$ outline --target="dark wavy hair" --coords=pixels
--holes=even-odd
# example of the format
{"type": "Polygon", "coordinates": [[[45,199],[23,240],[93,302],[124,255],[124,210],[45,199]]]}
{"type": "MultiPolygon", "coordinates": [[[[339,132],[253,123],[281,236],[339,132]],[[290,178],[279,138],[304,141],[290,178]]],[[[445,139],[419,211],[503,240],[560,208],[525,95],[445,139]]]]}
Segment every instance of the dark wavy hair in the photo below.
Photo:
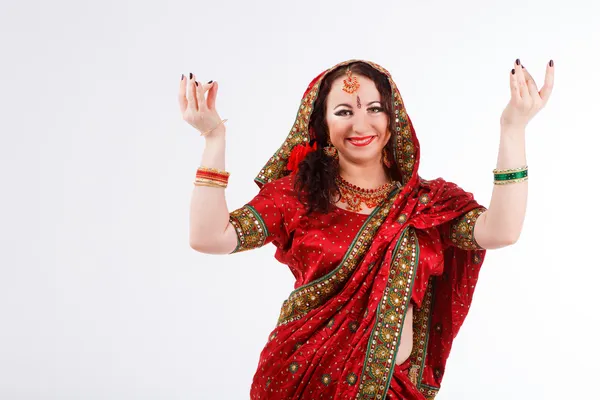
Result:
{"type": "Polygon", "coordinates": [[[386,147],[392,165],[388,168],[384,165],[387,175],[393,180],[401,181],[400,171],[393,156],[393,141],[396,135],[393,129],[392,102],[391,88],[386,76],[365,62],[355,62],[346,66],[342,66],[332,71],[323,79],[311,116],[309,127],[313,129],[316,137],[310,142],[312,146],[316,140],[317,150],[309,153],[299,165],[294,182],[294,186],[298,197],[307,207],[307,213],[317,212],[326,213],[332,210],[333,205],[332,200],[340,195],[335,179],[339,170],[339,163],[331,157],[326,156],[323,149],[328,143],[329,134],[325,118],[326,110],[326,100],[334,81],[338,78],[345,75],[346,69],[350,68],[354,75],[359,75],[371,79],[380,93],[383,112],[388,116],[389,120],[388,130],[392,133],[386,147]]]}

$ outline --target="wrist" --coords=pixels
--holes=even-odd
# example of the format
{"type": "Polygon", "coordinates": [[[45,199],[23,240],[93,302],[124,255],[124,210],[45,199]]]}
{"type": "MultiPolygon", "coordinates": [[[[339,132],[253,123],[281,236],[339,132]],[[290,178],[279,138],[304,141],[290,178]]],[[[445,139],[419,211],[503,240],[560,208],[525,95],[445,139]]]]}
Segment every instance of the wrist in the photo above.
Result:
{"type": "Polygon", "coordinates": [[[219,143],[225,141],[225,137],[226,129],[224,125],[220,125],[211,132],[208,135],[204,136],[206,142],[215,142],[219,143]]]}
{"type": "Polygon", "coordinates": [[[521,137],[525,135],[525,126],[501,125],[501,134],[502,136],[511,137],[521,137]]]}

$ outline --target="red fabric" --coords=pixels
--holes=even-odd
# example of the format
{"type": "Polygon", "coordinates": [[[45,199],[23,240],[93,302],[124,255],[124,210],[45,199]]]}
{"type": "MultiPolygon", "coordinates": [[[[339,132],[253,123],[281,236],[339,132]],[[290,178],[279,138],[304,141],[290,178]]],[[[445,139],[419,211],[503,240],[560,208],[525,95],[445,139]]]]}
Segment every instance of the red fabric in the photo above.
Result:
{"type": "MultiPolygon", "coordinates": [[[[255,181],[262,189],[246,208],[235,214],[237,235],[248,233],[237,249],[245,250],[272,242],[277,247],[275,258],[289,266],[296,279],[295,290],[282,307],[282,317],[289,311],[294,318],[280,318],[261,353],[250,391],[251,399],[373,399],[367,392],[372,386],[362,385],[363,381],[378,384],[374,389],[382,398],[413,400],[433,399],[441,384],[452,343],[467,315],[485,254],[484,249],[468,250],[451,245],[449,223],[481,205],[474,200],[473,195],[440,178],[428,182],[419,177],[420,149],[419,142],[398,90],[388,71],[373,63],[367,62],[388,78],[394,97],[391,107],[395,119],[392,140],[404,187],[393,195],[383,207],[390,211],[378,226],[369,226],[368,236],[356,236],[368,221],[378,221],[379,212],[371,217],[339,209],[326,214],[306,215],[293,190],[292,178],[283,173],[293,145],[314,137],[308,126],[313,102],[325,72],[314,78],[305,92],[293,128],[280,148],[261,170],[255,181]],[[393,323],[376,326],[376,322],[389,315],[401,315],[399,306],[383,307],[390,314],[378,313],[383,300],[392,301],[391,288],[404,288],[397,278],[413,277],[409,294],[418,316],[431,309],[429,317],[416,324],[426,331],[426,340],[420,337],[413,338],[413,350],[424,349],[426,356],[417,355],[393,370],[376,367],[389,364],[389,351],[398,340],[383,331],[389,327],[399,328],[400,317],[393,323]],[[416,269],[412,275],[399,273],[403,259],[391,265],[397,247],[416,269]],[[386,335],[389,340],[375,358],[367,357],[368,346],[386,335]],[[344,269],[343,255],[350,249],[354,252],[358,246],[361,256],[353,259],[352,268],[344,269]],[[341,285],[335,286],[333,277],[343,269],[345,273],[341,285]],[[405,245],[405,239],[416,237],[415,247],[405,245]],[[311,295],[323,301],[311,307],[311,295]],[[319,285],[330,277],[331,283],[319,285]],[[269,235],[263,240],[265,230],[269,235]]],[[[404,297],[395,296],[394,304],[405,304],[404,297]]]]}
{"type": "Polygon", "coordinates": [[[386,400],[426,400],[426,397],[422,394],[419,391],[410,381],[409,376],[410,359],[400,365],[396,365],[394,371],[387,394],[386,400]]]}
{"type": "MultiPolygon", "coordinates": [[[[289,175],[278,180],[268,183],[262,187],[258,195],[247,203],[260,213],[270,234],[264,244],[273,242],[276,246],[275,259],[288,266],[296,279],[294,290],[326,275],[339,264],[361,227],[369,216],[335,207],[332,212],[325,214],[313,213],[307,217],[305,207],[297,198],[293,189],[293,176],[289,175]]],[[[430,275],[441,275],[443,271],[443,255],[442,250],[451,245],[449,238],[441,235],[450,233],[445,224],[419,232],[419,242],[427,240],[430,245],[421,249],[423,267],[418,269],[412,296],[415,305],[421,305],[430,275]]]]}
{"type": "MultiPolygon", "coordinates": [[[[369,252],[354,273],[354,278],[326,304],[309,312],[304,318],[275,328],[262,352],[251,390],[251,399],[293,399],[326,397],[336,399],[356,398],[358,384],[348,384],[350,373],[360,377],[376,308],[387,279],[392,249],[406,226],[411,225],[417,229],[420,250],[418,267],[411,297],[417,308],[421,306],[430,276],[438,276],[440,293],[435,308],[432,325],[441,324],[443,330],[432,332],[428,349],[428,358],[423,373],[423,382],[438,388],[452,341],[466,316],[485,250],[465,251],[451,246],[449,239],[442,236],[448,232],[446,223],[479,206],[471,194],[463,191],[452,183],[438,179],[427,183],[409,184],[395,202],[394,207],[372,241],[369,252]],[[401,213],[409,216],[405,223],[398,223],[401,213]],[[424,194],[430,199],[425,205],[419,200],[424,194]],[[473,254],[478,254],[481,262],[472,263],[473,254]],[[375,262],[380,267],[369,270],[369,265],[375,262]],[[334,323],[332,327],[325,326],[333,317],[334,323]],[[367,309],[367,318],[362,318],[367,309]]],[[[338,266],[368,216],[337,208],[327,214],[306,215],[304,206],[297,199],[293,190],[293,175],[263,185],[257,196],[248,203],[259,213],[269,233],[266,243],[272,242],[277,246],[275,257],[288,266],[296,278],[295,289],[326,275],[338,266]]],[[[397,366],[386,394],[391,399],[425,399],[404,374],[398,374],[397,366]]]]}

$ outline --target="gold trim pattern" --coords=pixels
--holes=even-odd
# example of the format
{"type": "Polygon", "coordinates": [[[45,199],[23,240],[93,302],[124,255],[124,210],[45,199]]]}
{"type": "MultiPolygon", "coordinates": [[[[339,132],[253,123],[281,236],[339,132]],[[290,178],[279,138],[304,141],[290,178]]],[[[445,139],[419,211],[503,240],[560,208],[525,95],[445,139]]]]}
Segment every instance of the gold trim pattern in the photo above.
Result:
{"type": "Polygon", "coordinates": [[[437,388],[426,385],[423,384],[419,389],[420,392],[424,395],[427,400],[434,400],[439,391],[439,388],[437,388]]]}
{"type": "Polygon", "coordinates": [[[421,308],[415,308],[413,314],[413,348],[410,356],[411,362],[411,380],[418,388],[422,378],[423,371],[425,364],[427,346],[428,344],[430,320],[433,301],[433,288],[432,281],[430,278],[421,308]]]}
{"type": "Polygon", "coordinates": [[[394,372],[396,354],[400,345],[401,333],[410,302],[411,294],[419,258],[418,241],[413,227],[407,227],[403,232],[392,255],[392,259],[386,288],[378,306],[374,326],[369,339],[358,392],[356,399],[383,399],[387,392],[394,372]]]}
{"type": "Polygon", "coordinates": [[[450,233],[450,239],[453,244],[459,248],[465,250],[483,250],[484,248],[479,245],[475,240],[474,231],[476,221],[482,213],[483,214],[487,209],[484,207],[478,207],[466,213],[455,221],[452,222],[450,233]]]}
{"type": "Polygon", "coordinates": [[[259,213],[251,206],[248,204],[240,208],[231,212],[229,220],[235,228],[238,239],[238,244],[231,254],[239,252],[245,251],[263,246],[269,234],[267,229],[259,213]]]}

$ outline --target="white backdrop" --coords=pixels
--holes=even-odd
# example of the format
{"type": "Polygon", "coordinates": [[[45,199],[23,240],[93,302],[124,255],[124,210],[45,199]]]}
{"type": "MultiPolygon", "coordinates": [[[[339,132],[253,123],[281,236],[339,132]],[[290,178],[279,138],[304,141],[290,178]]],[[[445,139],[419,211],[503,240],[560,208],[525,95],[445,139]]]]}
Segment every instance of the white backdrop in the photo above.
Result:
{"type": "Polygon", "coordinates": [[[293,123],[303,91],[314,76],[337,62],[351,58],[370,59],[392,71],[422,146],[420,175],[429,180],[440,176],[457,183],[488,207],[499,141],[499,117],[509,98],[509,71],[518,56],[541,87],[547,60],[555,60],[556,82],[552,99],[527,128],[527,156],[530,169],[528,212],[523,232],[517,245],[488,252],[470,314],[453,347],[439,399],[554,399],[595,398],[600,350],[597,339],[598,315],[598,157],[600,66],[600,5],[584,1],[443,2],[357,1],[331,2],[161,1],[4,1],[0,4],[1,86],[0,205],[0,399],[246,399],[262,348],[276,323],[281,303],[293,289],[292,272],[273,258],[274,246],[229,256],[205,256],[188,247],[189,207],[196,167],[201,161],[204,139],[181,119],[176,97],[181,73],[194,72],[201,81],[219,81],[218,110],[228,120],[227,168],[232,175],[226,194],[230,210],[239,207],[258,192],[252,178],[282,142],[293,123]]]}

